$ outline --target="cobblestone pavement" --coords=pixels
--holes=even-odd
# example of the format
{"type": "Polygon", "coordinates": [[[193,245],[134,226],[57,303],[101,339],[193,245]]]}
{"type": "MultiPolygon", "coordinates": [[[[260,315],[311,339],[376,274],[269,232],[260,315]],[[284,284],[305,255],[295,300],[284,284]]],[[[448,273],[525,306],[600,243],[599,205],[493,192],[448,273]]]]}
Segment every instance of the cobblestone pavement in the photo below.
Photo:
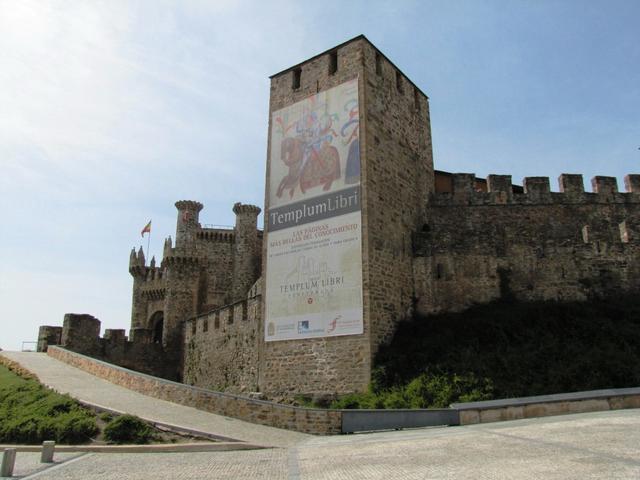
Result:
{"type": "Polygon", "coordinates": [[[640,410],[625,410],[532,419],[472,426],[408,430],[404,431],[325,437],[311,437],[294,446],[267,450],[204,453],[88,454],[27,478],[84,480],[169,478],[174,479],[275,479],[298,480],[345,479],[525,479],[640,479],[640,410]]]}
{"type": "MultiPolygon", "coordinates": [[[[48,470],[63,463],[76,458],[82,455],[81,453],[60,453],[55,455],[54,462],[53,464],[46,464],[40,463],[41,453],[23,452],[17,452],[14,466],[13,477],[25,477],[44,470],[48,470]]],[[[3,456],[0,452],[0,458],[3,456]]]]}
{"type": "Polygon", "coordinates": [[[36,374],[42,383],[62,393],[67,393],[80,400],[114,410],[133,414],[150,421],[171,424],[227,438],[234,439],[259,445],[283,447],[293,445],[310,437],[310,435],[251,423],[232,418],[210,413],[147,396],[116,385],[52,358],[43,353],[25,352],[8,352],[4,351],[0,354],[19,363],[25,368],[36,374]]]}

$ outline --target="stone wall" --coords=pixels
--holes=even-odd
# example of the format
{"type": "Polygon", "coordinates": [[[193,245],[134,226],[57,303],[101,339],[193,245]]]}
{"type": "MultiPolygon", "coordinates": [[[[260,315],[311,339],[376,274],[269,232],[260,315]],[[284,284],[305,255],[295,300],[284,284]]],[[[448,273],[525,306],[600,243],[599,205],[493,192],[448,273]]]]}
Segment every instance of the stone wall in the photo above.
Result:
{"type": "Polygon", "coordinates": [[[257,296],[212,311],[189,320],[185,324],[184,336],[185,340],[184,383],[208,389],[238,393],[258,391],[258,359],[259,321],[261,317],[261,297],[257,296]]]}
{"type": "Polygon", "coordinates": [[[58,345],[61,343],[62,331],[62,327],[56,326],[40,326],[38,335],[37,352],[46,352],[49,345],[58,345]]]}
{"type": "Polygon", "coordinates": [[[390,340],[398,322],[412,316],[413,301],[412,234],[423,225],[429,195],[434,189],[434,177],[428,97],[419,89],[390,61],[368,42],[364,42],[362,47],[364,72],[364,100],[362,109],[365,128],[365,139],[363,151],[363,222],[365,226],[363,242],[365,280],[364,287],[365,302],[370,306],[366,311],[371,327],[370,339],[372,357],[380,345],[390,340]]]}
{"type": "Polygon", "coordinates": [[[222,306],[228,303],[233,281],[233,253],[236,236],[234,230],[218,228],[204,228],[197,233],[198,255],[212,260],[203,263],[206,270],[200,290],[199,298],[198,313],[202,313],[210,309],[222,306]]]}
{"type": "Polygon", "coordinates": [[[165,351],[160,343],[154,343],[151,330],[142,328],[132,329],[132,338],[128,340],[124,329],[106,329],[103,337],[99,336],[101,322],[93,316],[85,314],[65,314],[63,327],[41,327],[40,334],[50,333],[46,339],[47,350],[41,348],[40,337],[38,351],[48,351],[48,347],[55,345],[60,345],[71,351],[90,356],[121,366],[134,369],[138,371],[174,380],[180,378],[179,372],[176,372],[175,365],[181,363],[179,359],[171,357],[169,352],[165,351]],[[58,328],[62,335],[56,337],[58,328]]]}
{"type": "Polygon", "coordinates": [[[545,300],[550,299],[583,300],[591,296],[612,296],[625,291],[637,291],[640,286],[640,189],[634,186],[635,176],[627,176],[627,193],[618,193],[615,179],[597,176],[593,181],[594,193],[584,193],[580,175],[564,175],[560,177],[560,193],[550,192],[548,177],[537,177],[524,179],[525,194],[512,193],[510,176],[488,176],[488,193],[474,191],[474,175],[454,175],[454,189],[452,193],[435,195],[430,203],[428,221],[415,238],[416,257],[414,262],[416,299],[421,313],[460,310],[474,303],[487,302],[506,294],[522,300],[545,300]]]}
{"type": "Polygon", "coordinates": [[[57,347],[50,347],[47,353],[52,357],[116,384],[146,395],[214,413],[244,420],[249,422],[313,434],[335,434],[341,432],[342,412],[288,406],[225,393],[211,391],[149,376],[113,365],[57,347]]]}
{"type": "Polygon", "coordinates": [[[88,314],[79,314],[69,313],[64,315],[61,339],[60,343],[71,350],[84,353],[88,355],[98,355],[101,349],[100,342],[100,328],[101,322],[96,318],[88,314]]]}

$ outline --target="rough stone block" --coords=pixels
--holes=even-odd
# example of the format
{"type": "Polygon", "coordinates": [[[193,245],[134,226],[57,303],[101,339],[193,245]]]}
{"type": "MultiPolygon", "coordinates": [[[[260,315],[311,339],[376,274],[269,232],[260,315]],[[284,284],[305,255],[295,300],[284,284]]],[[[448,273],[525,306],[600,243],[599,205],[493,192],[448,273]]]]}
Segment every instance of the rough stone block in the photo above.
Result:
{"type": "Polygon", "coordinates": [[[452,175],[452,187],[454,196],[462,194],[472,194],[475,190],[475,174],[463,173],[457,173],[452,175]]]}
{"type": "Polygon", "coordinates": [[[487,188],[489,192],[503,192],[512,193],[512,179],[511,175],[496,175],[492,174],[487,176],[487,188]]]}
{"type": "Polygon", "coordinates": [[[615,177],[601,176],[594,176],[591,181],[592,185],[592,189],[594,193],[602,193],[606,194],[617,193],[618,191],[617,179],[615,177]]]}
{"type": "Polygon", "coordinates": [[[559,187],[559,191],[563,193],[584,193],[584,187],[583,176],[580,174],[566,174],[564,173],[559,176],[558,181],[559,187]]]}
{"type": "Polygon", "coordinates": [[[605,399],[592,399],[588,400],[578,401],[569,402],[569,413],[579,413],[601,411],[606,411],[610,409],[609,402],[605,399]]]}
{"type": "Polygon", "coordinates": [[[524,418],[534,418],[548,416],[565,414],[570,412],[569,402],[551,402],[547,403],[542,403],[527,405],[524,408],[524,418]]]}
{"type": "Polygon", "coordinates": [[[61,344],[72,350],[88,354],[97,354],[101,321],[92,316],[87,314],[76,314],[70,313],[65,315],[64,319],[61,338],[61,344]]]}
{"type": "Polygon", "coordinates": [[[550,191],[550,186],[549,177],[525,177],[523,181],[524,190],[526,194],[536,199],[549,195],[550,191]]]}
{"type": "Polygon", "coordinates": [[[476,424],[480,423],[480,414],[478,410],[463,410],[459,412],[460,420],[460,425],[476,424]]]}
{"type": "Polygon", "coordinates": [[[126,334],[124,329],[106,329],[104,335],[104,339],[109,341],[113,343],[122,343],[126,341],[126,334]]]}
{"type": "Polygon", "coordinates": [[[631,396],[617,397],[613,397],[609,399],[609,405],[611,410],[620,409],[636,408],[640,408],[640,395],[629,395],[631,396]]]}
{"type": "Polygon", "coordinates": [[[130,340],[135,343],[140,344],[145,344],[152,343],[153,333],[152,329],[140,328],[132,328],[130,331],[130,340]]]}
{"type": "Polygon", "coordinates": [[[624,177],[625,190],[629,193],[640,193],[640,174],[629,174],[624,177]]]}
{"type": "Polygon", "coordinates": [[[37,349],[38,352],[46,352],[49,345],[58,345],[61,343],[62,333],[62,327],[54,326],[40,326],[39,329],[37,349]]]}
{"type": "Polygon", "coordinates": [[[480,417],[480,423],[488,423],[502,421],[504,412],[505,409],[501,408],[492,409],[482,410],[479,411],[480,417]]]}

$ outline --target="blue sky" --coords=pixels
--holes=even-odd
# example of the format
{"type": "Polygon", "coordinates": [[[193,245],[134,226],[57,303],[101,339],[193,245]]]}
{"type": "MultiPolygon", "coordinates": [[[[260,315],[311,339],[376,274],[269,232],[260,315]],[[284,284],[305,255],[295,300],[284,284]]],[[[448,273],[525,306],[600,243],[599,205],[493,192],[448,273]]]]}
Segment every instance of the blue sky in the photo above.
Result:
{"type": "Polygon", "coordinates": [[[204,202],[201,223],[233,225],[233,202],[263,204],[269,84],[268,76],[363,33],[430,97],[435,167],[446,171],[510,174],[518,184],[524,176],[550,175],[554,191],[559,173],[583,173],[587,190],[592,175],[616,175],[621,190],[623,175],[640,171],[640,1],[350,1],[303,2],[297,1],[94,1],[0,0],[0,285],[0,348],[19,349],[22,341],[35,341],[40,324],[61,324],[65,312],[91,313],[103,321],[103,328],[129,328],[132,281],[127,271],[129,250],[142,244],[139,231],[152,218],[151,252],[159,257],[164,237],[175,234],[175,200],[190,199],[204,202]]]}

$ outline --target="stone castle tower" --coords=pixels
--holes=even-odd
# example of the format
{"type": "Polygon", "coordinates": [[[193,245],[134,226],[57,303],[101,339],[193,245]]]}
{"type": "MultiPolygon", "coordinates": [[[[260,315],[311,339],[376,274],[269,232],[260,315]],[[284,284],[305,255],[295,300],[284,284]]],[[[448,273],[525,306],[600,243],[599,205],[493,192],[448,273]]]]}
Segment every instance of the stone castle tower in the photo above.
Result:
{"type": "MultiPolygon", "coordinates": [[[[425,222],[427,203],[434,186],[434,177],[428,97],[364,37],[360,36],[271,77],[270,119],[273,123],[273,113],[311,96],[357,78],[361,183],[363,334],[265,343],[262,353],[260,386],[262,390],[283,395],[293,391],[324,392],[329,382],[334,393],[365,389],[369,381],[372,359],[380,344],[390,338],[398,321],[411,315],[413,298],[412,233],[420,230],[425,222]]],[[[263,271],[267,270],[265,249],[263,253],[263,271]]],[[[269,151],[274,140],[269,135],[269,151]]],[[[265,221],[265,234],[270,235],[265,221]]],[[[269,196],[269,182],[267,182],[267,200],[269,196]]]]}
{"type": "Polygon", "coordinates": [[[176,378],[182,378],[183,330],[185,320],[207,311],[243,298],[259,276],[262,232],[257,229],[257,217],[261,211],[259,207],[237,203],[233,209],[236,216],[236,224],[233,229],[215,228],[203,228],[198,220],[203,204],[193,201],[178,201],[175,205],[178,210],[175,245],[170,237],[165,240],[162,263],[157,267],[154,257],[146,267],[143,250],[131,250],[129,271],[134,280],[132,304],[131,337],[141,336],[150,337],[152,342],[161,344],[168,361],[172,358],[176,367],[176,378]]]}

